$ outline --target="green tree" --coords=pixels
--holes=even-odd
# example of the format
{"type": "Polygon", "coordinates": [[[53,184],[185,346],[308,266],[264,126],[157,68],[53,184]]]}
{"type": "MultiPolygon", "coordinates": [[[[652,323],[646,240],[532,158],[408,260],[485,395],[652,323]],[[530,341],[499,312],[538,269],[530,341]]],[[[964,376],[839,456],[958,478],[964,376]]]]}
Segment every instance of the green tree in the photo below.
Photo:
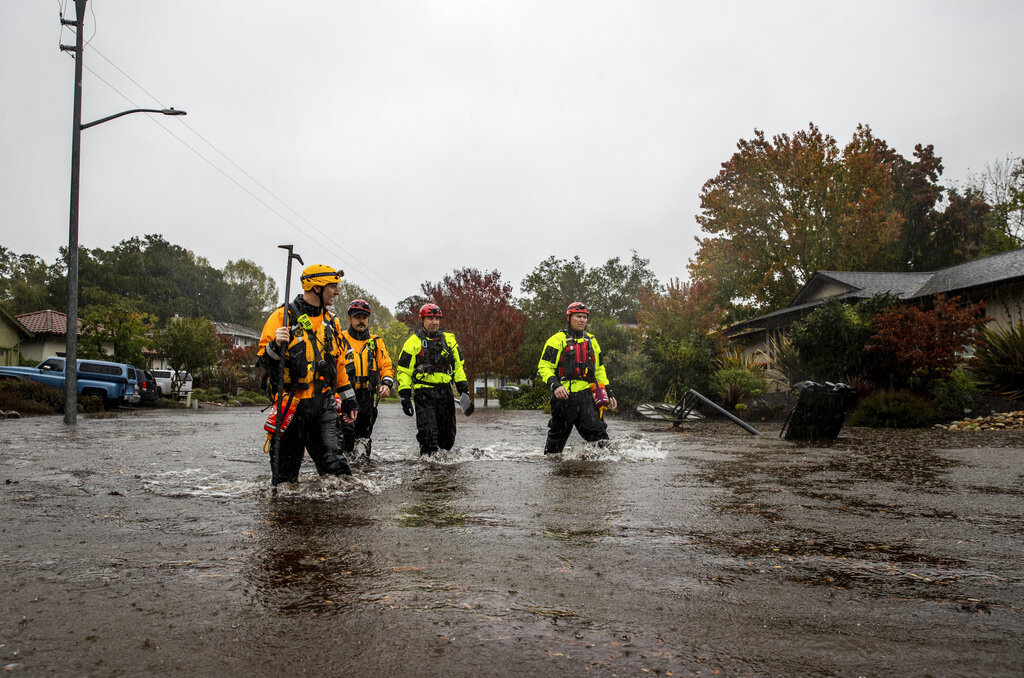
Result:
{"type": "Polygon", "coordinates": [[[675,401],[689,388],[705,394],[710,393],[712,377],[716,369],[716,360],[720,352],[720,340],[716,333],[725,317],[724,311],[716,301],[716,291],[713,283],[706,281],[681,282],[673,279],[662,293],[649,294],[644,297],[639,315],[640,349],[647,361],[636,366],[646,370],[646,374],[628,374],[624,381],[640,385],[646,377],[648,387],[646,391],[638,390],[636,403],[651,395],[658,400],[675,401]]]}
{"type": "Polygon", "coordinates": [[[835,297],[830,298],[800,321],[793,323],[788,336],[809,372],[809,377],[819,381],[843,381],[862,374],[868,366],[865,346],[875,331],[873,317],[895,303],[895,298],[887,294],[879,294],[856,305],[847,304],[835,297]]]}
{"type": "Polygon", "coordinates": [[[277,285],[265,271],[252,261],[245,259],[234,261],[228,261],[223,270],[223,278],[228,287],[231,302],[229,315],[224,320],[237,323],[250,328],[261,328],[267,316],[280,302],[277,285]]]}
{"type": "Polygon", "coordinates": [[[142,351],[152,345],[151,336],[156,319],[150,315],[136,311],[121,298],[113,297],[109,306],[94,306],[84,314],[81,335],[78,346],[80,358],[109,359],[142,368],[146,366],[147,362],[142,351]],[[112,357],[105,351],[105,345],[110,345],[113,351],[112,357]]]}
{"type": "MultiPolygon", "coordinates": [[[[154,346],[176,375],[181,370],[194,375],[207,368],[215,366],[219,362],[221,346],[212,323],[204,318],[178,318],[171,319],[163,330],[157,333],[154,346]]],[[[176,398],[181,385],[176,378],[172,383],[172,389],[176,398]]]]}
{"type": "Polygon", "coordinates": [[[0,246],[0,301],[11,313],[16,315],[50,308],[47,282],[52,270],[41,258],[34,255],[19,255],[5,247],[0,246]]]}
{"type": "Polygon", "coordinates": [[[597,336],[610,360],[612,351],[618,352],[620,343],[624,353],[628,343],[628,333],[611,329],[620,323],[635,324],[641,307],[641,299],[660,290],[656,276],[649,270],[649,261],[632,251],[629,262],[625,263],[618,257],[613,257],[600,267],[590,268],[577,256],[568,261],[551,256],[542,261],[519,283],[524,296],[516,302],[528,319],[523,346],[519,353],[517,375],[524,377],[534,374],[544,342],[554,333],[566,327],[566,308],[572,301],[583,301],[591,310],[591,329],[601,325],[601,334],[597,336]],[[604,325],[601,318],[609,318],[610,324],[604,325]]]}
{"type": "Polygon", "coordinates": [[[342,279],[338,286],[339,292],[333,304],[333,312],[341,318],[343,329],[347,326],[346,322],[348,306],[353,299],[362,299],[370,305],[372,311],[369,322],[369,328],[371,332],[378,334],[393,321],[394,317],[389,309],[380,302],[377,298],[355,283],[342,279]]]}

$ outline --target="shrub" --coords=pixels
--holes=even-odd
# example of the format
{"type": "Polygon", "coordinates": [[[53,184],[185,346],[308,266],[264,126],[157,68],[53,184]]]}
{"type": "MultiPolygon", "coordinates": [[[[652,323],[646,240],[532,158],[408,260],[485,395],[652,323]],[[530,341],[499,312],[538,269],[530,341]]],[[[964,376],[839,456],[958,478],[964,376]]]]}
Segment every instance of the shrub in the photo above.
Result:
{"type": "Polygon", "coordinates": [[[939,417],[946,419],[958,418],[973,411],[976,405],[977,388],[969,376],[962,370],[954,370],[947,378],[935,381],[930,390],[931,399],[939,417]]]}
{"type": "Polygon", "coordinates": [[[862,373],[868,357],[865,353],[865,345],[874,332],[873,316],[894,303],[895,299],[891,295],[879,294],[852,307],[833,296],[801,321],[793,323],[789,335],[793,345],[801,356],[808,372],[808,376],[818,381],[845,382],[850,376],[862,373]]]}
{"type": "Polygon", "coordinates": [[[533,409],[543,409],[550,399],[550,391],[546,384],[535,379],[531,386],[522,387],[519,393],[501,392],[498,397],[499,405],[502,409],[516,410],[533,409]]]}
{"type": "Polygon", "coordinates": [[[974,375],[982,389],[1010,398],[1024,398],[1024,322],[1020,322],[1008,329],[992,328],[982,328],[969,369],[974,375]]]}
{"type": "Polygon", "coordinates": [[[763,393],[765,386],[764,371],[758,368],[731,367],[717,371],[712,378],[712,384],[715,394],[726,409],[733,409],[746,398],[763,393]]]}
{"type": "Polygon", "coordinates": [[[929,426],[934,420],[935,412],[932,406],[927,400],[908,391],[877,390],[863,399],[850,416],[848,422],[851,426],[863,426],[885,428],[917,428],[929,426]]]}
{"type": "MultiPolygon", "coordinates": [[[[0,382],[0,410],[8,411],[12,410],[24,415],[31,414],[56,414],[63,413],[65,400],[63,391],[54,387],[27,380],[5,380],[0,382]]],[[[77,411],[82,412],[95,412],[104,410],[102,400],[91,396],[80,396],[77,400],[77,411]]]]}
{"type": "Polygon", "coordinates": [[[877,329],[864,350],[879,356],[880,361],[876,368],[876,374],[887,376],[892,386],[899,387],[915,385],[917,390],[927,389],[934,380],[946,377],[962,360],[961,355],[974,343],[977,326],[986,322],[982,310],[984,304],[961,305],[958,296],[947,300],[939,294],[930,310],[924,311],[912,306],[896,305],[875,316],[874,322],[877,329]]]}
{"type": "Polygon", "coordinates": [[[765,375],[767,380],[772,383],[781,386],[783,391],[810,377],[810,371],[797,348],[789,338],[784,335],[773,335],[768,340],[766,349],[758,351],[758,360],[767,366],[765,375]]]}
{"type": "Polygon", "coordinates": [[[618,402],[619,408],[622,412],[633,411],[638,404],[660,400],[667,394],[661,393],[656,393],[651,375],[654,369],[646,355],[640,352],[632,352],[620,357],[615,366],[614,374],[609,374],[613,392],[618,402]]]}

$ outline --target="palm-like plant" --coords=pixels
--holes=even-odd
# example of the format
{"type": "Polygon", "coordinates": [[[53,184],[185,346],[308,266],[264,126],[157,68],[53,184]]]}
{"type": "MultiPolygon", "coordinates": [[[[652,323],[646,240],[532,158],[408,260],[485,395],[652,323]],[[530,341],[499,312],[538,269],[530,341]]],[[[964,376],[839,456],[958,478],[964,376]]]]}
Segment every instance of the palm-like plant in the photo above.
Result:
{"type": "Polygon", "coordinates": [[[1006,397],[1015,399],[1024,397],[1024,322],[1019,322],[1008,329],[994,328],[986,328],[981,331],[969,369],[975,376],[979,386],[984,389],[1006,397]]]}

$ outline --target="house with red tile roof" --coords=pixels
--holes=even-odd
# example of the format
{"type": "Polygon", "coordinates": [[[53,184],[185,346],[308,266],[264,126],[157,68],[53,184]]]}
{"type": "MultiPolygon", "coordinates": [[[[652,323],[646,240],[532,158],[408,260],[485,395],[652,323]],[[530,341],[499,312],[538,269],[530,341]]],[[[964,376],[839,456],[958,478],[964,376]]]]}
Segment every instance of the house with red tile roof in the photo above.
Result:
{"type": "Polygon", "coordinates": [[[35,335],[29,329],[4,307],[0,304],[0,366],[18,366],[23,343],[32,339],[35,335]]]}
{"type": "MultiPolygon", "coordinates": [[[[32,337],[21,342],[21,355],[26,359],[40,362],[45,358],[51,356],[64,356],[66,349],[66,328],[67,318],[66,314],[55,310],[48,309],[15,316],[17,320],[31,332],[32,337]]],[[[82,321],[79,317],[77,323],[79,336],[81,335],[82,321]]]]}

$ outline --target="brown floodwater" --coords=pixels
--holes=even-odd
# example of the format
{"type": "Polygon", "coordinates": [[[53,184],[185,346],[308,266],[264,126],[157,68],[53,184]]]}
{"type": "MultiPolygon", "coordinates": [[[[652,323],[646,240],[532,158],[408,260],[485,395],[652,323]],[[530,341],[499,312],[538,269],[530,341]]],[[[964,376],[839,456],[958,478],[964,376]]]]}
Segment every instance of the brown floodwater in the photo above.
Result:
{"type": "Polygon", "coordinates": [[[16,675],[254,675],[559,676],[586,673],[611,676],[1018,676],[1024,659],[1024,434],[1017,432],[880,431],[847,427],[833,445],[798,445],[778,439],[778,425],[757,423],[766,434],[757,438],[730,424],[701,422],[675,432],[658,423],[611,419],[609,448],[590,447],[574,434],[562,459],[544,458],[545,415],[483,408],[460,421],[456,449],[427,461],[417,459],[413,424],[395,404],[382,406],[371,463],[357,464],[352,478],[317,479],[307,458],[300,481],[271,498],[260,411],[253,408],[127,411],[67,428],[59,416],[0,421],[0,666],[16,675]]]}

